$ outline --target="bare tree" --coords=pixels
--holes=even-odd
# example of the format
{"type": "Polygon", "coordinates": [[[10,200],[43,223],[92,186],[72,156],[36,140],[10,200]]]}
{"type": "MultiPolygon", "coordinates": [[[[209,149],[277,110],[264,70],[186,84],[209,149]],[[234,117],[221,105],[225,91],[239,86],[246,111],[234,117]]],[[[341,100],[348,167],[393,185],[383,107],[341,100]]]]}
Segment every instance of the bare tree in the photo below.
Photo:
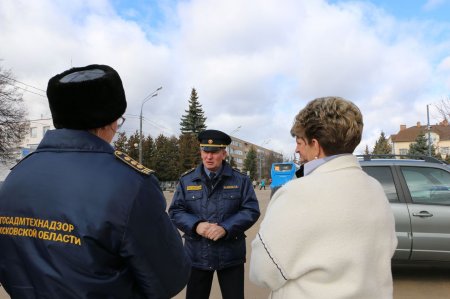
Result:
{"type": "Polygon", "coordinates": [[[447,96],[447,98],[442,99],[436,104],[434,104],[435,109],[436,108],[438,115],[438,117],[442,120],[447,120],[447,122],[450,118],[450,96],[447,96]]]}
{"type": "Polygon", "coordinates": [[[10,70],[4,70],[0,65],[0,161],[4,162],[13,158],[14,152],[22,141],[28,131],[29,125],[26,119],[26,110],[23,101],[22,95],[14,84],[14,79],[10,70]]]}

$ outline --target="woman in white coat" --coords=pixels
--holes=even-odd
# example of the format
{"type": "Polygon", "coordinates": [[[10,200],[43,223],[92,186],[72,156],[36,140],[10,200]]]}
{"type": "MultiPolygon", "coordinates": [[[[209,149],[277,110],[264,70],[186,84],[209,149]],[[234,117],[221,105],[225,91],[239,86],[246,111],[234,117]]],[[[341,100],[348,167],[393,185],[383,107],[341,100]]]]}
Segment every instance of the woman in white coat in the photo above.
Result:
{"type": "Polygon", "coordinates": [[[303,165],[303,177],[290,181],[275,193],[269,205],[259,231],[252,245],[252,251],[250,265],[250,278],[254,283],[271,289],[270,299],[311,299],[376,299],[393,298],[393,289],[391,267],[391,259],[397,244],[395,232],[394,218],[387,199],[379,182],[366,174],[360,167],[356,157],[352,153],[360,142],[363,128],[363,120],[360,110],[352,102],[336,97],[314,99],[296,115],[291,132],[297,143],[296,149],[303,165]]]}

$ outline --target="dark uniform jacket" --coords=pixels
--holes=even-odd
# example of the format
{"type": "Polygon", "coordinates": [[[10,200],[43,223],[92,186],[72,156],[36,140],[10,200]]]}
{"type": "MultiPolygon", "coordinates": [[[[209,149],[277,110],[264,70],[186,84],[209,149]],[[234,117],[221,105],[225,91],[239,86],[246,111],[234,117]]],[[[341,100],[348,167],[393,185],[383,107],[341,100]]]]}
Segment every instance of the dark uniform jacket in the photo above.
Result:
{"type": "Polygon", "coordinates": [[[181,238],[165,211],[166,203],[157,180],[148,169],[120,153],[116,153],[108,143],[86,131],[60,129],[47,132],[37,150],[22,161],[13,169],[0,189],[0,282],[12,298],[170,298],[181,290],[187,282],[190,270],[190,262],[183,249],[181,238]]]}
{"type": "Polygon", "coordinates": [[[244,232],[256,222],[260,214],[258,202],[252,184],[247,176],[232,168],[224,161],[222,171],[218,176],[215,187],[211,188],[209,179],[204,172],[202,164],[192,171],[181,177],[169,209],[170,218],[180,230],[184,232],[185,244],[185,249],[192,261],[193,267],[206,270],[217,270],[244,263],[246,252],[245,236],[244,232]],[[226,236],[216,241],[213,241],[202,237],[195,232],[196,225],[203,221],[220,224],[226,231],[226,236]]]}

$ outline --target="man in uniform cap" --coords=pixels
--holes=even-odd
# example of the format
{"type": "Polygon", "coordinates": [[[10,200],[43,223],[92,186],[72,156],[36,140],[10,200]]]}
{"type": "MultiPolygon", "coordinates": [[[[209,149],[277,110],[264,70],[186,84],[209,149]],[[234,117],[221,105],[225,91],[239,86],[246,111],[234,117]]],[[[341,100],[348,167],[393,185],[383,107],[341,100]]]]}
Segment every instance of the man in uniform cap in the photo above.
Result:
{"type": "Polygon", "coordinates": [[[105,65],[90,65],[82,68],[73,68],[51,78],[48,84],[47,94],[56,130],[48,131],[36,150],[15,166],[0,189],[0,282],[12,299],[17,298],[171,298],[185,286],[190,272],[190,261],[183,249],[181,238],[165,212],[166,204],[157,180],[150,169],[146,168],[119,151],[114,151],[110,143],[124,120],[122,116],[127,106],[121,79],[115,70],[105,65]]]}
{"type": "Polygon", "coordinates": [[[244,267],[246,252],[245,233],[257,220],[260,214],[258,202],[252,184],[247,176],[234,169],[224,160],[227,154],[225,147],[231,143],[231,137],[219,130],[206,130],[198,134],[202,161],[198,167],[184,174],[181,178],[169,209],[169,214],[172,220],[179,229],[184,232],[185,244],[185,249],[192,261],[191,276],[187,286],[186,299],[205,299],[209,298],[214,271],[217,271],[218,278],[223,299],[244,299],[244,267]]]}

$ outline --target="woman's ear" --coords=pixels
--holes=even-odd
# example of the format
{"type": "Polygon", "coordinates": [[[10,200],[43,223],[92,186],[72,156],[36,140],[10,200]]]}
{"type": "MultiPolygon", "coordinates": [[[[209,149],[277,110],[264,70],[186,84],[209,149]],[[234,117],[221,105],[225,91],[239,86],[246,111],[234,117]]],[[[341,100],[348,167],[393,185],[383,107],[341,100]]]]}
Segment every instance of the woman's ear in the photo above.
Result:
{"type": "Polygon", "coordinates": [[[314,150],[314,154],[315,158],[323,158],[324,156],[323,150],[317,139],[313,138],[312,141],[314,150]]]}

